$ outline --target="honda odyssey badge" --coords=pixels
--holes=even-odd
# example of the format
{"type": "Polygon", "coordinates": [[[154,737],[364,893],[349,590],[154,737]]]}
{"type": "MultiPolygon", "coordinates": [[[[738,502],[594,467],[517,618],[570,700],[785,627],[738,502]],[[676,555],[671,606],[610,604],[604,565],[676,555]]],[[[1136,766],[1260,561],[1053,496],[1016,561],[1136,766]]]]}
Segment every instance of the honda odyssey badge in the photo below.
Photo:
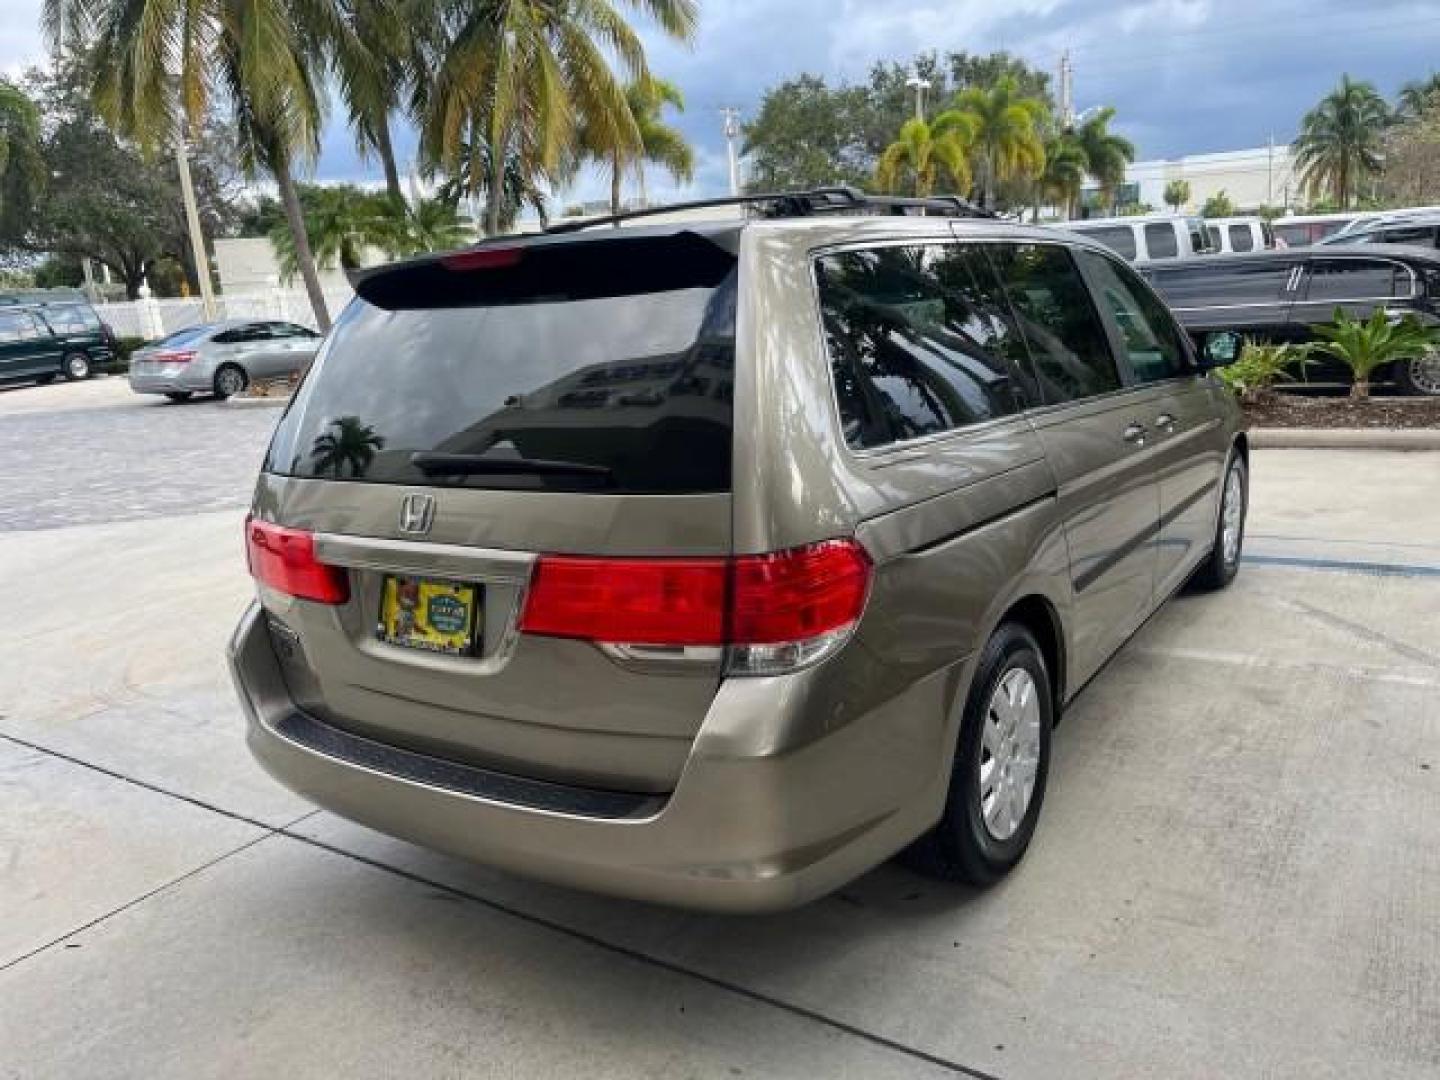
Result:
{"type": "Polygon", "coordinates": [[[401,503],[399,519],[399,528],[402,533],[413,535],[424,535],[428,533],[433,521],[435,502],[433,496],[422,493],[410,493],[405,496],[401,503]]]}

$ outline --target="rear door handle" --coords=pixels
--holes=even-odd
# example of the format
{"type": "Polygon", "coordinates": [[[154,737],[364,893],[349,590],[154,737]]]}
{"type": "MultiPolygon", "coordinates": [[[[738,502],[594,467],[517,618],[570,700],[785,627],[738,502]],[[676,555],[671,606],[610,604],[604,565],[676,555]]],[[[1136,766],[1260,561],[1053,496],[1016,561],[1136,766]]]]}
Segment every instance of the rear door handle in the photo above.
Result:
{"type": "Polygon", "coordinates": [[[1123,440],[1129,443],[1136,444],[1143,444],[1147,431],[1145,427],[1138,423],[1131,423],[1123,430],[1122,435],[1123,440]]]}

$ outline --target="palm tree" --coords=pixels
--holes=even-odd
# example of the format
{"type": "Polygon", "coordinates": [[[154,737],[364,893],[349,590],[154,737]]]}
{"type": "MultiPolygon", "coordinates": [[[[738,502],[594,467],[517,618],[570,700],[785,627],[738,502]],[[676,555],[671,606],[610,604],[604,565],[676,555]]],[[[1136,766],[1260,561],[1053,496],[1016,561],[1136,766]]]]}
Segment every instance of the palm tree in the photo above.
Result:
{"type": "Polygon", "coordinates": [[[1097,182],[1106,201],[1113,204],[1117,189],[1124,180],[1126,167],[1135,158],[1135,147],[1130,141],[1109,131],[1109,125],[1115,114],[1114,107],[1102,107],[1075,129],[1074,137],[1086,156],[1086,171],[1097,182]]]}
{"type": "MultiPolygon", "coordinates": [[[[500,196],[494,232],[509,231],[522,210],[527,206],[534,210],[543,224],[547,220],[548,212],[544,183],[562,178],[558,171],[554,174],[528,167],[521,153],[510,152],[503,163],[500,196]]],[[[489,145],[483,141],[463,141],[457,145],[454,166],[445,172],[436,192],[438,200],[455,205],[484,191],[484,203],[478,215],[487,222],[491,221],[489,183],[491,176],[489,145]]],[[[439,170],[433,162],[426,165],[426,177],[433,179],[439,170]]]]}
{"type": "Polygon", "coordinates": [[[384,198],[380,208],[380,223],[386,234],[381,244],[392,257],[405,257],[424,252],[450,250],[472,242],[475,237],[473,223],[458,214],[455,204],[439,198],[418,199],[412,203],[384,198]]]}
{"type": "Polygon", "coordinates": [[[387,192],[392,199],[403,200],[398,167],[391,138],[390,119],[401,107],[401,97],[418,66],[415,61],[416,42],[412,30],[415,5],[401,0],[348,0],[342,11],[350,32],[341,37],[335,60],[339,88],[346,104],[359,152],[364,158],[373,153],[381,162],[387,192]]]}
{"type": "Polygon", "coordinates": [[[1168,182],[1165,187],[1163,196],[1165,204],[1175,213],[1179,212],[1181,207],[1190,201],[1192,191],[1191,186],[1187,181],[1176,179],[1168,182]]]}
{"type": "Polygon", "coordinates": [[[1303,188],[1312,199],[1332,196],[1342,209],[1350,207],[1361,180],[1376,176],[1382,168],[1381,148],[1382,136],[1390,118],[1388,106],[1371,83],[1354,81],[1346,74],[1336,88],[1303,117],[1300,133],[1293,145],[1303,188]]]}
{"type": "Polygon", "coordinates": [[[313,441],[311,454],[316,474],[329,473],[338,479],[343,476],[348,465],[351,477],[360,478],[368,469],[378,450],[383,449],[386,441],[384,437],[376,433],[372,425],[364,424],[357,416],[343,416],[329,422],[331,430],[318,435],[313,441]]]}
{"type": "Polygon", "coordinates": [[[1079,195],[1083,183],[1087,161],[1084,151],[1071,132],[1063,132],[1048,138],[1044,147],[1045,163],[1036,183],[1037,195],[1034,217],[1038,220],[1040,202],[1065,208],[1067,212],[1079,195]]]}
{"type": "Polygon", "coordinates": [[[1401,88],[1394,113],[1395,119],[1403,121],[1416,119],[1429,108],[1440,107],[1440,73],[1436,73],[1426,79],[1409,81],[1401,88]]]}
{"type": "Polygon", "coordinates": [[[320,328],[328,331],[330,320],[307,238],[293,170],[317,157],[325,109],[324,90],[327,58],[354,46],[336,0],[129,0],[44,0],[41,19],[53,47],[63,42],[92,47],[92,93],[98,112],[115,131],[152,153],[170,141],[177,118],[190,130],[198,126],[215,96],[230,107],[239,165],[251,179],[264,171],[274,177],[292,236],[296,262],[320,328]]]}
{"type": "Polygon", "coordinates": [[[988,87],[969,87],[953,98],[953,108],[974,118],[973,154],[980,166],[982,203],[988,206],[993,202],[998,185],[1009,179],[1038,176],[1044,167],[1044,147],[1041,128],[1048,111],[1044,102],[1037,98],[1023,96],[1015,79],[1007,74],[988,87]]]}
{"type": "Polygon", "coordinates": [[[910,178],[913,195],[919,197],[928,196],[934,191],[937,179],[946,176],[957,193],[967,193],[973,183],[968,159],[977,129],[976,121],[971,115],[948,109],[929,122],[915,117],[902,125],[897,139],[888,146],[877,163],[875,181],[882,189],[896,189],[906,177],[910,178]]]}
{"type": "MultiPolygon", "coordinates": [[[[663,79],[652,78],[639,82],[633,82],[626,87],[626,97],[639,134],[640,156],[637,169],[642,202],[647,201],[645,168],[648,163],[660,166],[677,182],[687,183],[693,178],[694,156],[692,148],[679,130],[665,123],[662,111],[667,104],[679,112],[684,112],[684,97],[677,86],[663,79]]],[[[612,179],[612,210],[618,213],[618,185],[612,179]]]]}
{"type": "MultiPolygon", "coordinates": [[[[566,153],[574,151],[577,130],[586,127],[594,140],[633,156],[640,151],[640,136],[622,86],[606,56],[613,56],[627,77],[638,81],[649,77],[641,40],[610,0],[556,3],[551,0],[507,0],[503,3],[475,3],[471,0],[434,0],[445,46],[424,102],[421,143],[429,160],[449,169],[457,164],[462,143],[489,147],[486,232],[499,232],[506,162],[516,153],[528,174],[558,170],[566,153]]],[[[668,36],[684,42],[693,38],[697,15],[696,0],[625,0],[625,5],[648,13],[668,36]]]]}
{"type": "MultiPolygon", "coordinates": [[[[351,185],[308,187],[301,195],[304,230],[309,239],[316,266],[329,269],[337,265],[344,270],[354,270],[363,266],[366,248],[387,247],[390,234],[385,219],[388,197],[369,194],[351,185]]],[[[281,277],[288,283],[298,273],[298,257],[292,232],[287,225],[278,225],[269,233],[279,261],[281,277]]]]}

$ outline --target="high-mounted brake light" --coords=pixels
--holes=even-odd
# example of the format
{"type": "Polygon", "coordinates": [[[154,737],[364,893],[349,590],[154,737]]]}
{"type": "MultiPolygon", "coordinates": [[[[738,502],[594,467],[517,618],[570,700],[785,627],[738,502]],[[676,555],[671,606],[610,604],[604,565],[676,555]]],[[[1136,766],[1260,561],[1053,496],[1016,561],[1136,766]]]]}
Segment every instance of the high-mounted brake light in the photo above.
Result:
{"type": "Polygon", "coordinates": [[[725,558],[686,559],[543,556],[538,560],[520,619],[520,630],[530,634],[575,638],[612,645],[729,647],[728,669],[735,674],[772,674],[796,669],[828,656],[847,640],[864,607],[871,573],[870,559],[854,540],[834,540],[771,554],[725,558]]]}
{"type": "Polygon", "coordinates": [[[278,591],[294,597],[326,604],[343,604],[349,600],[349,582],[345,569],[320,562],[315,555],[313,534],[307,531],[277,525],[250,517],[245,521],[247,556],[251,574],[260,582],[278,591]]]}
{"type": "Polygon", "coordinates": [[[458,252],[440,257],[441,264],[447,269],[453,271],[470,271],[510,267],[519,263],[523,257],[524,249],[520,247],[487,247],[458,252]]]}

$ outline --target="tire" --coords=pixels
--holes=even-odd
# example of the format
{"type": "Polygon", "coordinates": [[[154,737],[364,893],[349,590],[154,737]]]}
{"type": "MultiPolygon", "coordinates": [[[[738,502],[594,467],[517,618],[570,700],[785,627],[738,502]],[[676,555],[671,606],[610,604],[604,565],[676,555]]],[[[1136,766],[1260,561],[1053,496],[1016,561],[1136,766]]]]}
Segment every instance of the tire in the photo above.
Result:
{"type": "Polygon", "coordinates": [[[1231,452],[1222,484],[1221,499],[1211,551],[1192,579],[1192,584],[1202,591],[1217,591],[1228,586],[1237,574],[1243,549],[1244,530],[1248,507],[1248,472],[1245,461],[1238,453],[1231,452]],[[1234,527],[1233,545],[1226,546],[1227,514],[1231,511],[1232,499],[1238,499],[1238,512],[1228,524],[1234,527]]]}
{"type": "Polygon", "coordinates": [[[85,353],[77,351],[65,354],[62,360],[62,373],[67,381],[82,381],[91,377],[91,366],[89,358],[85,353]]]}
{"type": "Polygon", "coordinates": [[[1407,395],[1434,397],[1440,396],[1440,349],[1422,357],[1396,362],[1393,369],[1393,378],[1398,389],[1407,395]]]}
{"type": "Polygon", "coordinates": [[[248,376],[242,368],[234,364],[225,364],[218,369],[214,377],[214,392],[217,397],[223,400],[243,391],[249,383],[248,376]]]}
{"type": "Polygon", "coordinates": [[[1048,772],[1054,711],[1051,683],[1044,655],[1032,633],[1018,623],[1005,623],[995,631],[983,650],[964,708],[944,814],[935,828],[909,848],[902,858],[915,870],[940,879],[988,886],[1017,866],[1031,841],[1043,802],[1048,772]],[[999,795],[991,785],[997,767],[1014,782],[999,784],[999,795]],[[1003,799],[1007,790],[1024,800],[1017,817],[1017,802],[1003,799]],[[995,708],[1007,702],[1019,702],[1018,712],[995,708]],[[1028,759],[1033,767],[1027,770],[1022,762],[1028,759]]]}
{"type": "Polygon", "coordinates": [[[192,396],[192,392],[188,391],[178,391],[174,392],[166,392],[164,396],[174,403],[182,403],[188,401],[192,396]]]}

